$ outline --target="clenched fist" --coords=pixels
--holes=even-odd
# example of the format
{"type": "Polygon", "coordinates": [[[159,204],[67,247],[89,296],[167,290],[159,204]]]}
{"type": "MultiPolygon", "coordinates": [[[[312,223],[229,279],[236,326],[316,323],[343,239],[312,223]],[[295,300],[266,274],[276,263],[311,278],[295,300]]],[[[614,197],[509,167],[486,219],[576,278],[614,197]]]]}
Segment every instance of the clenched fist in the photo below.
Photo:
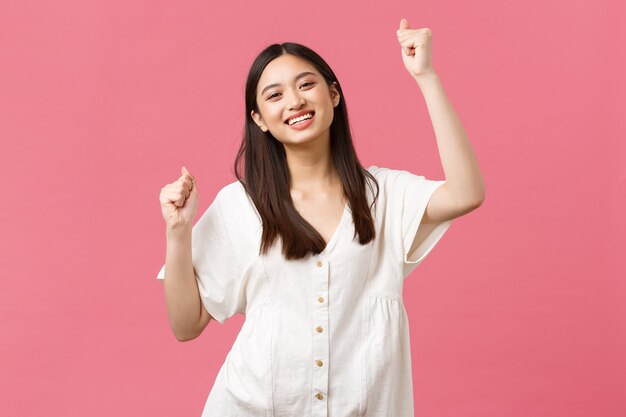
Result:
{"type": "Polygon", "coordinates": [[[167,228],[172,230],[177,229],[191,229],[198,210],[198,193],[194,178],[183,165],[181,171],[182,175],[175,181],[163,187],[159,196],[162,212],[167,228]]]}
{"type": "Polygon", "coordinates": [[[409,24],[407,19],[403,18],[400,22],[400,26],[397,32],[398,41],[401,47],[401,53],[404,64],[409,73],[417,80],[422,77],[435,73],[432,64],[432,32],[430,28],[409,29],[409,24]]]}

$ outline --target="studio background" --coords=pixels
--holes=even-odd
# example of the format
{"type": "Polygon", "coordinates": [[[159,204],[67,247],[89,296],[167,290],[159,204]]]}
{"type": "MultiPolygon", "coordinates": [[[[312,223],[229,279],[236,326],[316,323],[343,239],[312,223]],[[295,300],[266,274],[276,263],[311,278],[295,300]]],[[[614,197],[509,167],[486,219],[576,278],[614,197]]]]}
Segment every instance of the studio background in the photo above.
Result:
{"type": "Polygon", "coordinates": [[[223,325],[213,321],[195,341],[179,343],[169,328],[162,284],[155,277],[165,259],[165,225],[159,205],[160,188],[178,178],[184,164],[196,178],[200,193],[199,215],[205,211],[220,188],[233,181],[232,167],[244,124],[244,84],[252,59],[270,43],[299,42],[314,49],[331,65],[342,85],[356,147],[362,164],[404,169],[431,179],[445,179],[433,130],[421,92],[402,64],[396,32],[402,16],[414,27],[432,29],[433,64],[477,154],[487,191],[482,208],[456,220],[444,238],[405,282],[404,300],[411,326],[415,413],[419,417],[589,417],[626,416],[626,216],[626,148],[623,135],[626,110],[624,2],[559,1],[315,2],[161,2],[128,0],[51,2],[26,0],[0,3],[0,139],[1,171],[0,416],[199,416],[218,371],[245,318],[237,315],[223,325]]]}

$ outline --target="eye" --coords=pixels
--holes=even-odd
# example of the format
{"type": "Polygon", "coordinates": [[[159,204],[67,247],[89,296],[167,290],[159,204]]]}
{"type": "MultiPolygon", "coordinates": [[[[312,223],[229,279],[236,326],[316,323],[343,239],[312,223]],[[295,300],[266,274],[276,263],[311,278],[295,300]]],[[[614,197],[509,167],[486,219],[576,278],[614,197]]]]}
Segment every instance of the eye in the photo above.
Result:
{"type": "MultiPolygon", "coordinates": [[[[308,85],[312,85],[316,83],[313,82],[305,82],[301,84],[301,87],[308,85]]],[[[273,98],[276,95],[280,93],[274,93],[267,97],[268,100],[273,98]]]]}

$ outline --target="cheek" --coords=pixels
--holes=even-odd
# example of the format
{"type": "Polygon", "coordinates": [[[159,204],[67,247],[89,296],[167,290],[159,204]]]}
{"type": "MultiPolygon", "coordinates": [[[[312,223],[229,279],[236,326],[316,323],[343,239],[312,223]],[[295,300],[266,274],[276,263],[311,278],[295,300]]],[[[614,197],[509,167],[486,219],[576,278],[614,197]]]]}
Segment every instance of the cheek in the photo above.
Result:
{"type": "Polygon", "coordinates": [[[272,106],[271,105],[267,107],[266,111],[267,117],[271,119],[271,120],[282,121],[282,110],[277,106],[276,105],[272,106]]]}
{"type": "Polygon", "coordinates": [[[264,121],[268,124],[274,124],[280,122],[282,122],[282,119],[281,112],[271,106],[263,106],[265,107],[261,108],[261,113],[263,116],[264,121]]]}

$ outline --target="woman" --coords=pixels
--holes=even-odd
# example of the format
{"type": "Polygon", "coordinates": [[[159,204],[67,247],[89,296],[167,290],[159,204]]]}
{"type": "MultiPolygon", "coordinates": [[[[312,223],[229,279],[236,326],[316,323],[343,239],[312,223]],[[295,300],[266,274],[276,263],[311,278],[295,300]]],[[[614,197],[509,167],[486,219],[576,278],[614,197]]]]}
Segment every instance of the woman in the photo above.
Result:
{"type": "Polygon", "coordinates": [[[291,43],[269,45],[253,62],[246,85],[246,122],[244,138],[233,168],[238,180],[222,188],[198,222],[192,227],[197,211],[198,192],[193,175],[183,167],[181,178],[161,189],[160,201],[167,228],[167,259],[157,278],[164,280],[169,322],[179,341],[197,338],[212,318],[221,323],[238,312],[247,317],[217,376],[202,416],[414,416],[408,322],[402,299],[402,283],[441,238],[455,218],[478,207],[484,199],[484,189],[471,147],[430,63],[431,32],[427,29],[410,30],[404,18],[398,31],[403,62],[424,93],[434,126],[447,180],[435,182],[406,171],[360,165],[351,138],[345,100],[338,79],[320,55],[302,45],[291,43]],[[238,171],[243,159],[244,175],[238,171]]]}

